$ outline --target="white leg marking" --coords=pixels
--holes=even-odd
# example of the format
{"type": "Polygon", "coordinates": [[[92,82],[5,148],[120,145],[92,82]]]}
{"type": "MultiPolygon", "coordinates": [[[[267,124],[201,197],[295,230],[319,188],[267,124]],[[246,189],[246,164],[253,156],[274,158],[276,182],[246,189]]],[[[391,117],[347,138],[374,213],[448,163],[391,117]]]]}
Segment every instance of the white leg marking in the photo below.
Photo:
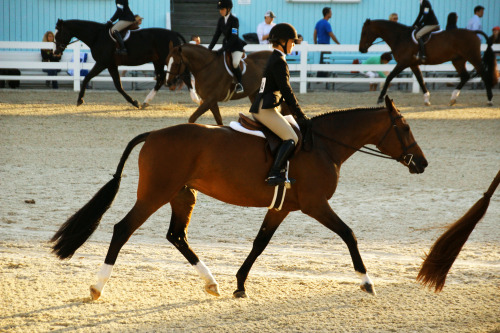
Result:
{"type": "Polygon", "coordinates": [[[457,89],[453,90],[451,98],[451,100],[456,100],[459,96],[461,91],[457,89]]]}
{"type": "Polygon", "coordinates": [[[100,271],[98,272],[97,277],[98,278],[97,283],[93,287],[101,293],[106,283],[109,279],[110,278],[113,267],[113,265],[105,264],[103,264],[100,271]]]}
{"type": "Polygon", "coordinates": [[[217,284],[217,283],[207,266],[201,261],[199,261],[194,267],[202,279],[208,284],[217,284]]]}
{"type": "Polygon", "coordinates": [[[367,273],[365,274],[358,272],[356,272],[357,274],[361,279],[362,280],[361,285],[367,284],[373,285],[373,283],[371,279],[370,278],[367,273]]]}
{"type": "Polygon", "coordinates": [[[425,105],[430,105],[430,92],[425,92],[427,93],[423,94],[424,100],[425,105]]]}
{"type": "Polygon", "coordinates": [[[144,101],[145,104],[148,104],[155,96],[157,92],[153,88],[150,93],[149,93],[144,101]]]}

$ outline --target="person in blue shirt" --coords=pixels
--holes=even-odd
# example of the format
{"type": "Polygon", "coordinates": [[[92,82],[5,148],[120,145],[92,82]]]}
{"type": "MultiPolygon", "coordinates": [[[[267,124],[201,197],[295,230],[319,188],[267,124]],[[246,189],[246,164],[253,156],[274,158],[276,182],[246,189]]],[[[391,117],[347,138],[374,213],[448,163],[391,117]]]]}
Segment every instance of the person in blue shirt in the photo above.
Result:
{"type": "MultiPolygon", "coordinates": [[[[323,15],[323,19],[319,20],[316,24],[314,31],[313,39],[315,44],[330,44],[330,39],[334,41],[336,44],[340,44],[333,32],[330,24],[328,21],[332,16],[331,7],[324,7],[322,11],[323,15]]],[[[320,64],[325,63],[323,58],[325,54],[329,54],[329,52],[320,52],[320,64]]],[[[318,77],[324,77],[328,76],[328,72],[318,72],[318,77]]]]}

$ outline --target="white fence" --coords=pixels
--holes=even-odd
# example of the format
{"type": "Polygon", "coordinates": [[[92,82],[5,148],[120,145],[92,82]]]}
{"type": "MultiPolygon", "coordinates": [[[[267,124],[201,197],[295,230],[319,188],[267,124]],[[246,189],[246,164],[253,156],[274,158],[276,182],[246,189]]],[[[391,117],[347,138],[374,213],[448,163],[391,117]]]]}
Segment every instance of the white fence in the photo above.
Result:
{"type": "MultiPolygon", "coordinates": [[[[40,81],[52,80],[65,81],[72,81],[75,92],[80,90],[80,82],[84,79],[80,75],[80,69],[90,70],[95,62],[90,55],[89,49],[85,44],[78,42],[69,45],[63,57],[60,62],[41,62],[40,49],[50,49],[54,47],[54,43],[34,42],[10,42],[0,41],[0,68],[4,69],[11,68],[19,69],[22,76],[0,75],[0,80],[17,80],[40,81]],[[63,73],[72,68],[74,76],[65,75],[49,76],[42,72],[43,69],[60,69],[63,73]],[[72,62],[71,58],[80,59],[80,52],[89,52],[88,63],[72,62]]],[[[367,58],[358,51],[358,45],[315,45],[305,43],[295,46],[294,51],[300,51],[300,62],[289,65],[290,71],[299,73],[291,78],[291,82],[300,82],[300,93],[307,93],[307,84],[312,82],[335,83],[339,82],[351,83],[385,82],[384,78],[367,79],[362,75],[353,76],[350,72],[383,71],[391,71],[396,64],[376,65],[348,64],[335,64],[335,60],[329,64],[312,63],[311,59],[315,58],[319,59],[320,52],[331,52],[334,60],[336,55],[347,54],[353,58],[357,56],[367,58]],[[330,77],[317,77],[309,74],[320,71],[325,72],[333,72],[340,75],[330,77]]],[[[455,72],[455,69],[451,63],[436,65],[423,65],[419,67],[424,74],[431,73],[455,72]]],[[[404,71],[408,76],[394,78],[392,82],[397,83],[408,83],[412,85],[412,92],[417,93],[420,89],[416,79],[409,69],[404,71]]],[[[137,71],[154,71],[154,66],[150,63],[138,66],[120,66],[118,70],[137,71]]],[[[459,77],[425,77],[426,83],[459,82],[459,77]]],[[[385,43],[371,46],[368,54],[378,54],[391,50],[385,43]]],[[[125,82],[154,82],[154,77],[122,77],[121,80],[125,82]]],[[[250,44],[245,47],[246,52],[251,52],[270,49],[270,46],[250,44]]],[[[111,76],[105,73],[92,79],[92,81],[99,81],[112,82],[111,76]]],[[[494,51],[500,51],[500,44],[494,46],[494,51]]],[[[473,68],[468,62],[466,67],[470,72],[473,68]]],[[[484,43],[481,47],[482,52],[487,48],[484,43]]],[[[471,82],[479,82],[480,78],[474,78],[471,82]]]]}

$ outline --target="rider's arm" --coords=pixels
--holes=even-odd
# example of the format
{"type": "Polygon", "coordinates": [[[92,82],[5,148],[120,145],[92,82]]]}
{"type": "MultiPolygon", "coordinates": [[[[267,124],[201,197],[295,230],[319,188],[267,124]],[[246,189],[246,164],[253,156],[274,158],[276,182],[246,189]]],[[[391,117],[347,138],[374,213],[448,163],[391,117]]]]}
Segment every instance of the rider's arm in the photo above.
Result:
{"type": "Polygon", "coordinates": [[[222,30],[220,24],[220,19],[219,19],[216,30],[214,34],[213,38],[208,48],[209,48],[211,51],[217,42],[222,32],[222,30]]]}
{"type": "Polygon", "coordinates": [[[119,16],[123,13],[124,9],[124,5],[119,2],[121,1],[117,1],[116,6],[117,7],[116,11],[112,17],[109,21],[113,22],[117,20],[119,16]]]}
{"type": "Polygon", "coordinates": [[[273,68],[272,73],[274,77],[275,82],[277,83],[281,93],[285,101],[290,108],[294,115],[299,119],[306,117],[302,110],[294,93],[289,82],[289,78],[290,76],[288,68],[284,61],[277,61],[273,68]]]}

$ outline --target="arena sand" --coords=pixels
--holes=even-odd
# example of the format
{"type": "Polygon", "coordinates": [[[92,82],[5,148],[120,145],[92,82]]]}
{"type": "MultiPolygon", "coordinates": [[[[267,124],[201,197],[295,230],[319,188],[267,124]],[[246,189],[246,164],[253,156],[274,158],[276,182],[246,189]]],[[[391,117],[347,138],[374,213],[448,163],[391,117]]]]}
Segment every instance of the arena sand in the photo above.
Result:
{"type": "MultiPolygon", "coordinates": [[[[411,175],[401,164],[357,153],[343,165],[338,189],[330,201],[334,210],[355,231],[361,253],[379,295],[373,297],[360,290],[346,246],[337,236],[310,218],[298,212],[290,214],[254,266],[247,282],[248,299],[234,299],[235,274],[249,252],[266,210],[231,206],[200,194],[189,231],[191,246],[210,268],[220,284],[222,295],[217,298],[205,294],[201,280],[177,250],[165,240],[171,210],[167,205],[150,218],[132,237],[122,250],[112,276],[100,300],[90,301],[88,289],[102,263],[111,238],[113,227],[133,205],[137,180],[137,149],[133,152],[125,169],[120,192],[92,238],[68,261],[60,261],[51,255],[48,240],[66,219],[85,204],[111,176],[128,141],[139,133],[185,122],[195,108],[186,92],[161,92],[148,110],[135,110],[116,92],[88,91],[84,106],[75,107],[77,95],[74,91],[23,91],[1,90],[0,95],[0,331],[15,332],[77,331],[82,332],[240,332],[288,331],[361,332],[500,332],[500,218],[500,192],[492,198],[488,212],[472,234],[452,269],[443,292],[436,294],[420,287],[415,280],[423,254],[443,231],[442,227],[458,219],[480,198],[498,171],[500,164],[500,108],[485,107],[484,91],[464,91],[456,107],[448,108],[449,92],[432,93],[432,107],[423,107],[422,96],[403,92],[389,92],[408,121],[430,164],[423,175],[411,175]]],[[[299,96],[304,109],[310,116],[334,109],[374,105],[376,93],[312,93],[299,96]]],[[[225,124],[249,108],[248,99],[224,104],[221,108],[225,124]]],[[[213,117],[208,113],[199,122],[213,124],[213,117]]],[[[147,91],[136,91],[131,94],[141,101],[147,91]]]]}

